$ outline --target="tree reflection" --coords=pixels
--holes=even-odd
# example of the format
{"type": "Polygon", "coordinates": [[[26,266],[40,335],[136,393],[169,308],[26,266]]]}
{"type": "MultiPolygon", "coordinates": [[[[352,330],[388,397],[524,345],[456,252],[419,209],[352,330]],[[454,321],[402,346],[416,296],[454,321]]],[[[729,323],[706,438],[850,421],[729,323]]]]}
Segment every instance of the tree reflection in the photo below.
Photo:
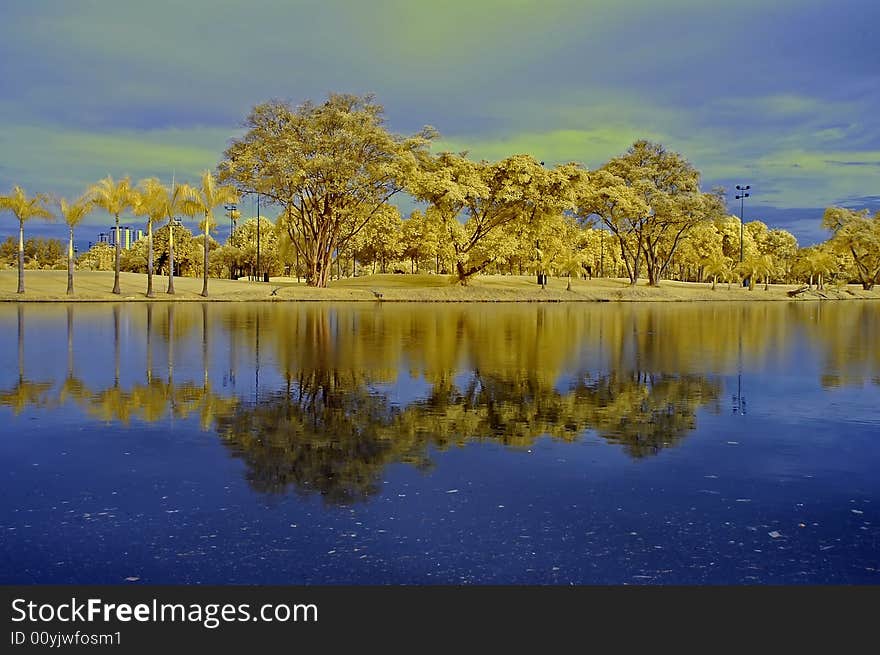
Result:
{"type": "Polygon", "coordinates": [[[377,493],[386,467],[401,463],[428,469],[436,452],[481,441],[526,449],[544,436],[564,441],[599,438],[620,447],[631,458],[648,458],[678,444],[696,428],[700,411],[720,412],[719,397],[742,370],[795,366],[808,347],[820,367],[821,385],[834,386],[880,382],[880,351],[870,345],[880,339],[880,315],[875,304],[865,302],[834,305],[777,303],[678,305],[519,305],[419,306],[399,304],[164,304],[43,307],[16,305],[18,359],[17,384],[0,394],[0,403],[18,413],[29,407],[76,406],[95,419],[123,424],[193,418],[204,431],[216,431],[231,453],[243,461],[249,483],[259,492],[317,494],[334,504],[366,500],[377,493]],[[60,357],[56,381],[32,382],[26,374],[25,347],[29,321],[66,327],[66,367],[60,357]],[[112,327],[112,361],[98,362],[104,326],[112,327]],[[74,331],[84,351],[75,349],[74,331]]]}

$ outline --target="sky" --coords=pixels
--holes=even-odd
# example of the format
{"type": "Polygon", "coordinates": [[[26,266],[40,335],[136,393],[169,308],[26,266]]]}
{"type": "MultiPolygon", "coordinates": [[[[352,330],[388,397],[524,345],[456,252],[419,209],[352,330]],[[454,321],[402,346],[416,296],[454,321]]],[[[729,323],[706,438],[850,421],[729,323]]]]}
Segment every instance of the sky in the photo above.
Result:
{"type": "MultiPolygon", "coordinates": [[[[25,189],[73,197],[107,174],[196,181],[201,170],[215,167],[252,106],[269,99],[321,101],[329,92],[373,94],[385,108],[390,130],[406,134],[430,124],[442,135],[434,150],[468,150],[474,158],[496,159],[524,152],[550,164],[577,161],[592,169],[623,152],[635,140],[646,137],[682,154],[703,173],[703,187],[727,187],[731,213],[739,214],[734,185],[751,184],[744,218],[791,230],[804,245],[826,238],[820,224],[823,208],[834,205],[880,209],[880,47],[875,29],[880,22],[880,4],[874,0],[750,0],[448,0],[276,0],[150,0],[4,0],[0,16],[0,194],[20,183],[25,189]]],[[[96,233],[111,223],[107,216],[95,212],[80,232],[96,233]]],[[[31,232],[62,236],[64,228],[33,223],[31,232]]],[[[0,237],[16,233],[11,215],[2,215],[0,237]]]]}

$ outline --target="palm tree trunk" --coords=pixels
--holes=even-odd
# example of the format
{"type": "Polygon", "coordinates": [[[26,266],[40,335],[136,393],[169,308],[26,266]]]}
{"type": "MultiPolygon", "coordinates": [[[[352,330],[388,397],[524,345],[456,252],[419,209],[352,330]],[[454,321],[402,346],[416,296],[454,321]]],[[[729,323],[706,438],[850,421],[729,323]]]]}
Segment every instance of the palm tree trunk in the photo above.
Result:
{"type": "Polygon", "coordinates": [[[20,220],[19,246],[18,259],[18,286],[17,293],[25,293],[24,282],[24,243],[23,234],[24,222],[20,220]]]}
{"type": "Polygon", "coordinates": [[[72,305],[68,305],[66,315],[67,313],[67,379],[73,379],[74,361],[73,336],[73,309],[72,305]]]}
{"type": "Polygon", "coordinates": [[[717,276],[718,275],[713,275],[713,280],[712,289],[713,291],[716,290],[717,276]]]}
{"type": "Polygon", "coordinates": [[[23,304],[17,302],[17,334],[18,356],[18,367],[19,385],[24,381],[24,327],[23,304]]]}
{"type": "Polygon", "coordinates": [[[151,303],[147,303],[146,334],[146,374],[148,386],[152,381],[152,364],[153,360],[152,341],[152,322],[153,306],[151,303]]]}
{"type": "Polygon", "coordinates": [[[205,218],[204,241],[203,279],[203,287],[201,295],[204,297],[208,297],[208,271],[209,249],[209,231],[208,216],[206,212],[205,218]]]}
{"type": "Polygon", "coordinates": [[[155,297],[153,289],[154,258],[153,245],[152,220],[148,219],[147,225],[148,235],[148,282],[146,295],[149,299],[155,297]]]}
{"type": "Polygon", "coordinates": [[[115,269],[113,293],[116,294],[121,294],[120,285],[120,266],[121,248],[119,222],[119,214],[115,213],[115,234],[116,238],[115,251],[115,269]]]}
{"type": "Polygon", "coordinates": [[[68,261],[68,274],[67,295],[74,295],[74,236],[73,227],[69,227],[68,261]]]}
{"type": "Polygon", "coordinates": [[[173,295],[175,294],[174,285],[174,252],[173,229],[173,217],[169,222],[169,280],[166,293],[173,295]]]}

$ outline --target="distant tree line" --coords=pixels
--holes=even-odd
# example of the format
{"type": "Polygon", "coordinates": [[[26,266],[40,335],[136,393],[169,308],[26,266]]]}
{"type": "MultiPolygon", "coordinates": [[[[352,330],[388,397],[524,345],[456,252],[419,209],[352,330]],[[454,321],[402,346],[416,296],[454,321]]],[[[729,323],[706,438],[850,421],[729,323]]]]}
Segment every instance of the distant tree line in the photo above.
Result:
{"type": "MultiPolygon", "coordinates": [[[[75,202],[59,201],[59,210],[69,227],[69,292],[73,292],[73,228],[96,207],[113,216],[118,231],[119,216],[126,211],[145,218],[148,236],[126,251],[99,243],[78,259],[80,268],[115,270],[114,291],[118,292],[118,271],[148,272],[148,296],[154,270],[169,276],[168,293],[173,293],[174,274],[204,277],[203,294],[208,295],[208,277],[292,275],[315,287],[324,287],[335,277],[391,272],[449,274],[465,285],[478,274],[542,274],[569,277],[622,277],[656,286],[664,279],[712,283],[741,283],[802,282],[822,288],[826,283],[858,282],[868,290],[880,281],[880,214],[831,206],[822,220],[830,235],[825,243],[801,249],[792,233],[755,221],[743,225],[726,211],[723,189],[702,190],[699,172],[683,156],[643,139],[592,172],[575,162],[550,167],[523,153],[495,161],[474,161],[464,153],[429,151],[437,132],[429,126],[410,136],[393,135],[385,126],[383,108],[370,97],[331,94],[325,103],[294,106],[277,100],[255,106],[245,121],[245,135],[232,140],[214,174],[206,170],[198,184],[163,185],[157,180],[102,179],[75,202]],[[214,209],[236,201],[245,194],[274,209],[275,220],[261,219],[258,264],[256,218],[241,221],[223,245],[211,236],[214,209]],[[405,193],[422,206],[404,218],[392,200],[405,193]],[[193,218],[201,233],[196,237],[179,219],[193,218]]],[[[25,253],[24,223],[32,217],[52,217],[47,196],[29,197],[17,186],[10,195],[0,197],[0,206],[19,219],[19,271],[36,256],[25,253]]]]}

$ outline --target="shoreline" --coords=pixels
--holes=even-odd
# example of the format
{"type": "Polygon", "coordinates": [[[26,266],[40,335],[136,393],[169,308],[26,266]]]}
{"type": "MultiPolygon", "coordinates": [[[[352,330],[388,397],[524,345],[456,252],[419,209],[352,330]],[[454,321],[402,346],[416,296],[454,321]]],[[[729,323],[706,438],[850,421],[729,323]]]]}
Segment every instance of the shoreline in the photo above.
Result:
{"type": "Polygon", "coordinates": [[[551,278],[545,290],[536,284],[533,276],[482,276],[475,279],[466,288],[459,285],[448,276],[411,274],[380,274],[333,281],[329,287],[322,289],[310,287],[292,278],[271,278],[269,283],[213,278],[209,279],[209,298],[201,297],[202,278],[175,278],[176,295],[166,295],[167,276],[154,275],[155,298],[146,298],[146,274],[120,273],[120,281],[123,294],[117,296],[108,291],[113,285],[113,272],[79,271],[75,277],[75,296],[66,296],[67,271],[25,271],[25,294],[17,295],[17,270],[2,270],[0,274],[0,303],[130,303],[254,302],[277,303],[300,302],[441,303],[606,303],[769,302],[811,302],[865,300],[880,300],[880,286],[866,292],[858,285],[807,290],[796,297],[789,297],[786,293],[803,285],[793,284],[771,284],[768,291],[758,284],[752,291],[738,285],[727,288],[727,283],[719,283],[713,292],[710,283],[682,282],[667,280],[657,287],[649,287],[645,281],[631,287],[628,280],[617,278],[599,278],[571,281],[572,290],[566,290],[568,278],[551,278]]]}

